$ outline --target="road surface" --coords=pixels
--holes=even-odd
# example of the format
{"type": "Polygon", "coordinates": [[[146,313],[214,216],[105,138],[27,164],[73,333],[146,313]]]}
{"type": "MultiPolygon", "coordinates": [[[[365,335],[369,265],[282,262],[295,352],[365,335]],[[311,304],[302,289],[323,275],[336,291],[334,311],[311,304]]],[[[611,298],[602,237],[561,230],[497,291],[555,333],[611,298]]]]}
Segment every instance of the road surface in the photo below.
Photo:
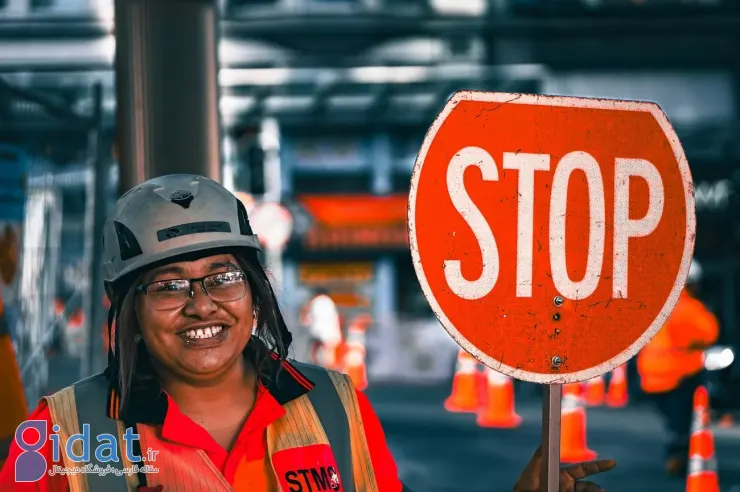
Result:
{"type": "MultiPolygon", "coordinates": [[[[474,415],[447,413],[442,404],[450,388],[437,386],[417,387],[384,385],[366,390],[384,426],[388,441],[398,464],[401,477],[416,492],[508,492],[539,442],[541,425],[541,408],[537,398],[517,398],[517,412],[524,418],[521,426],[515,430],[483,429],[476,426],[474,415]]],[[[646,405],[631,405],[623,409],[591,408],[587,410],[589,448],[599,453],[599,457],[612,458],[617,461],[617,468],[599,477],[599,482],[608,492],[685,492],[685,480],[668,478],[663,474],[662,445],[664,436],[660,422],[646,405]]],[[[740,492],[740,429],[715,429],[716,448],[722,492],[740,492]]]]}

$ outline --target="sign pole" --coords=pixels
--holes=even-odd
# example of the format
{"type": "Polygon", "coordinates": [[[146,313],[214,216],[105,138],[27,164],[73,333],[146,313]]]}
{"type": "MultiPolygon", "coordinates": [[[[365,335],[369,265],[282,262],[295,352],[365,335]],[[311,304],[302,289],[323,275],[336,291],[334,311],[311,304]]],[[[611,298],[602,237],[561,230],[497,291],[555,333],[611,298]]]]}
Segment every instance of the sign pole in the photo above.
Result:
{"type": "Polygon", "coordinates": [[[561,426],[561,408],[562,384],[549,384],[544,386],[543,398],[542,427],[542,452],[543,462],[541,484],[541,492],[559,492],[560,456],[561,426]]]}

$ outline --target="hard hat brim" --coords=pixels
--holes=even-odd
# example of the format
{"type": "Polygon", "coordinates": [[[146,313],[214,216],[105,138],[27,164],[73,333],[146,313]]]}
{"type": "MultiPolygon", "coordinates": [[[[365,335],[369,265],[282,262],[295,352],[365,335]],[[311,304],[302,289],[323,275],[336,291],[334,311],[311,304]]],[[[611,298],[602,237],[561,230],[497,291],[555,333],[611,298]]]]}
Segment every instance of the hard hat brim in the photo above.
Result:
{"type": "Polygon", "coordinates": [[[162,251],[158,253],[144,256],[139,260],[130,263],[114,277],[104,279],[107,284],[113,284],[119,280],[136,271],[162,261],[191,253],[195,253],[227,248],[247,248],[256,250],[261,252],[262,250],[257,234],[249,236],[245,236],[235,239],[222,239],[203,242],[196,242],[175,248],[162,251]]]}

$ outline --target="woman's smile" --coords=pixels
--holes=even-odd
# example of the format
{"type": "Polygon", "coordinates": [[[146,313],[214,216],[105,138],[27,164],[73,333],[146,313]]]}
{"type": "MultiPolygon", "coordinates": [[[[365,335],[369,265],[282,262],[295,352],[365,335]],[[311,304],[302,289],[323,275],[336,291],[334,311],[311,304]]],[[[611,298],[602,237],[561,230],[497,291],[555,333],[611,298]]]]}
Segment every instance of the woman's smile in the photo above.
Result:
{"type": "Polygon", "coordinates": [[[229,325],[215,325],[207,327],[190,329],[186,331],[177,334],[184,342],[186,348],[192,349],[211,348],[220,345],[228,340],[230,329],[229,325]]]}

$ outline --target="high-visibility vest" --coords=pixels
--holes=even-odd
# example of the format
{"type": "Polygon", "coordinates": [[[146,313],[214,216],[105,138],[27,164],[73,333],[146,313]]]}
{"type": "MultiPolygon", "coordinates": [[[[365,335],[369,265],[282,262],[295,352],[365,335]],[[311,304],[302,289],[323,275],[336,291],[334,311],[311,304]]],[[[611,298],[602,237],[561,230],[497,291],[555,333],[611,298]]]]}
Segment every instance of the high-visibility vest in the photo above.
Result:
{"type": "MultiPolygon", "coordinates": [[[[280,451],[328,443],[336,462],[342,492],[378,492],[377,485],[354,388],[346,375],[301,363],[290,361],[315,384],[313,390],[283,405],[287,413],[267,427],[267,450],[275,474],[273,458],[280,451]]],[[[116,464],[116,468],[133,466],[127,460],[122,437],[125,432],[124,422],[110,418],[103,412],[110,393],[109,384],[103,375],[97,375],[76,383],[46,398],[53,423],[59,425],[60,447],[64,450],[70,435],[80,433],[81,423],[89,424],[91,437],[106,433],[117,437],[122,464],[116,464]]],[[[220,472],[215,468],[202,450],[179,446],[175,453],[168,451],[166,446],[156,446],[159,452],[153,465],[159,469],[159,473],[147,474],[147,487],[164,486],[164,491],[176,489],[176,485],[188,484],[188,492],[225,492],[233,490],[220,472]]],[[[137,475],[80,473],[68,476],[71,492],[135,492],[139,483],[137,475]]],[[[153,429],[145,425],[138,425],[134,431],[140,435],[140,449],[147,449],[157,438],[153,429]]],[[[327,481],[325,490],[334,490],[329,482],[334,476],[334,470],[318,470],[318,481],[327,481]]],[[[98,462],[93,451],[89,464],[105,469],[112,464],[98,462]]],[[[64,467],[82,467],[84,463],[71,462],[63,451],[64,467]]],[[[83,452],[79,440],[71,445],[78,456],[83,452]]],[[[289,464],[280,469],[292,469],[289,464]]]]}
{"type": "Polygon", "coordinates": [[[684,290],[679,298],[678,303],[662,328],[656,335],[640,352],[637,357],[637,365],[643,391],[647,393],[661,393],[675,390],[683,380],[700,372],[704,366],[704,346],[708,346],[715,342],[720,331],[716,317],[697,299],[684,290]],[[693,344],[698,346],[692,349],[693,344]]]}

